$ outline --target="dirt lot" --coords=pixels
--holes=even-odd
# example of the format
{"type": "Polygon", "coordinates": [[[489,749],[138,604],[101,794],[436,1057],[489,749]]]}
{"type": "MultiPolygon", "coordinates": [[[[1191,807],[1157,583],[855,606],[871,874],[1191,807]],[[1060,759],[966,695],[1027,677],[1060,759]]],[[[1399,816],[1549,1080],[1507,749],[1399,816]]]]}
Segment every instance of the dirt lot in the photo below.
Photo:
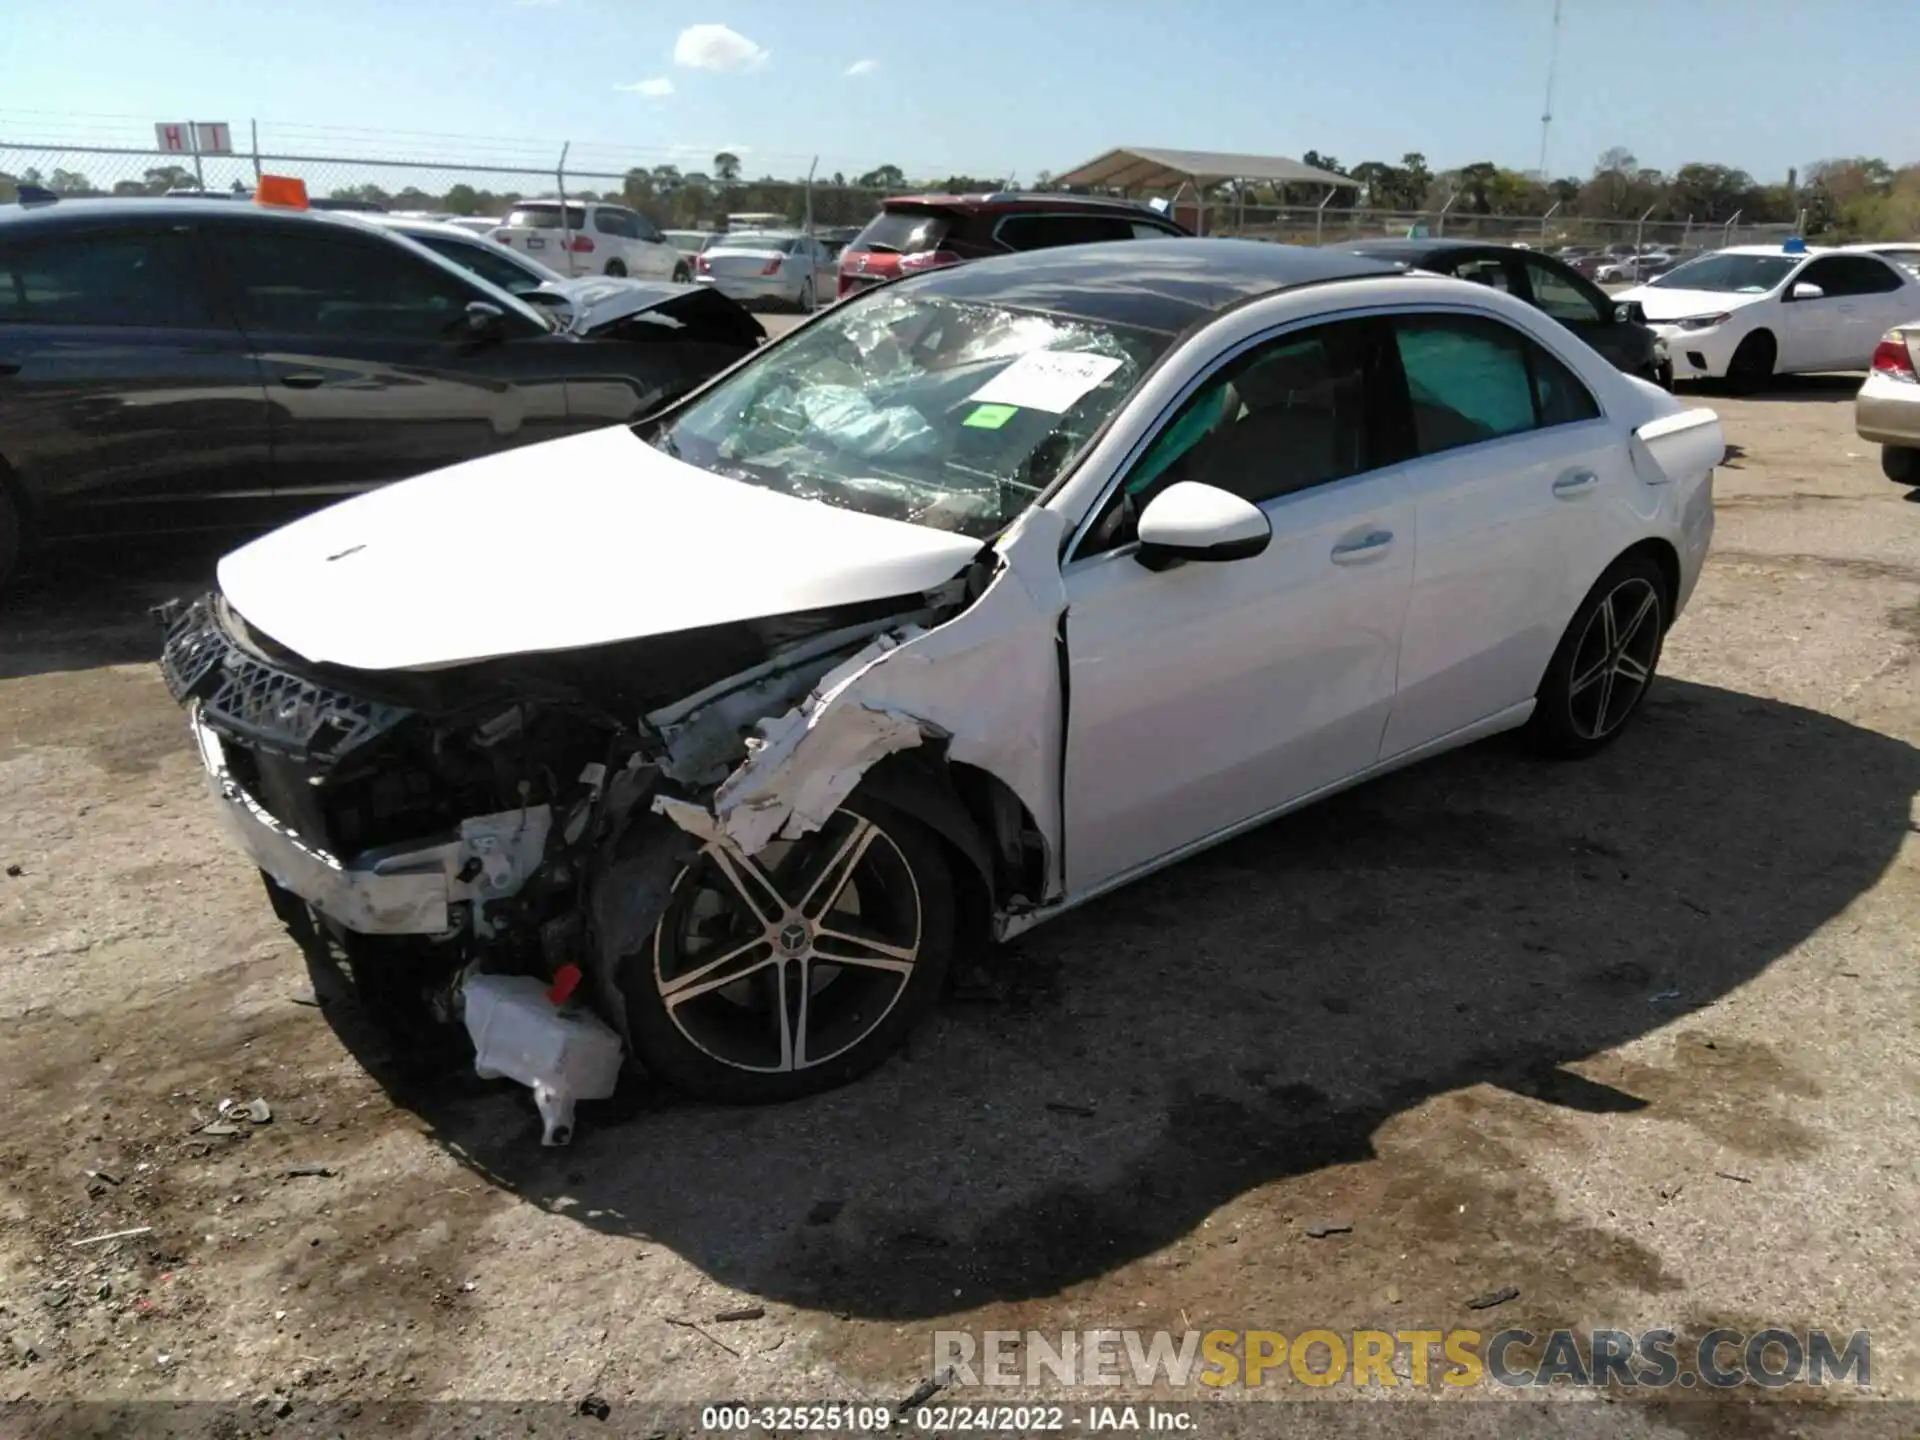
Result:
{"type": "MultiPolygon", "coordinates": [[[[1373,785],[1219,849],[1029,936],[867,1083],[800,1106],[741,1113],[640,1093],[596,1112],[570,1150],[541,1150],[531,1103],[382,1041],[359,1004],[276,927],[253,873],[218,837],[182,727],[156,673],[142,607],[205,576],[207,553],[74,555],[0,613],[0,1062],[12,1112],[0,1139],[0,1351],[7,1397],[273,1397],[259,1415],[381,1397],[637,1402],[734,1396],[900,1400],[927,1374],[933,1329],[1621,1327],[1872,1330],[1874,1393],[1918,1398],[1920,894],[1914,800],[1920,781],[1920,511],[1851,434],[1851,382],[1807,383],[1754,402],[1713,397],[1737,450],[1721,476],[1718,545],[1639,726],[1594,763],[1548,767],[1494,743],[1373,785]],[[222,1099],[262,1096],[273,1119],[230,1137],[196,1134],[222,1099]],[[1466,1300],[1509,1286],[1518,1297],[1478,1313],[1466,1300]]],[[[1681,1430],[1727,1422],[1786,1435],[1745,1393],[1681,1430]]]]}

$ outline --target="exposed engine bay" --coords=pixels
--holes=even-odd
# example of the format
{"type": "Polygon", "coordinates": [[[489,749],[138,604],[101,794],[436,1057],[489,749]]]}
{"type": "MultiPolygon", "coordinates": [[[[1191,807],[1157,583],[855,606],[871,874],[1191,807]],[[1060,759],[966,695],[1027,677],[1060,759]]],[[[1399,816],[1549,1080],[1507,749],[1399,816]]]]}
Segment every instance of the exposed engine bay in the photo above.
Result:
{"type": "Polygon", "coordinates": [[[633,1046],[622,996],[622,967],[642,947],[690,858],[715,846],[746,855],[824,824],[857,785],[894,789],[965,861],[1002,935],[1058,893],[1058,737],[1002,734],[989,690],[1004,687],[1006,708],[1034,714],[1032,686],[1059,684],[1053,620],[1001,551],[989,547],[951,581],[930,592],[568,650],[514,655],[439,668],[369,671],[309,662],[256,629],[217,591],[169,614],[162,669],[173,696],[185,706],[227,829],[269,880],[276,904],[302,903],[349,953],[424,961],[443,1019],[466,1019],[485,1073],[509,1075],[533,1087],[549,1143],[566,1143],[575,1099],[596,1098],[633,1046]],[[948,714],[912,694],[939,658],[937,687],[968,698],[948,714]]]}

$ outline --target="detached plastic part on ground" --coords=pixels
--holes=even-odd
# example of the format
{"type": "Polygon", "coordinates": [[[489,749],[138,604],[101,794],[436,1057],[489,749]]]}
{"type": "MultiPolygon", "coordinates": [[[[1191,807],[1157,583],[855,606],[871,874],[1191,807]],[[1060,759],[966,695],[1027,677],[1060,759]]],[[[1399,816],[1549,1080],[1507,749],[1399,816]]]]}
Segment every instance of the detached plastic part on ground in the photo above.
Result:
{"type": "Polygon", "coordinates": [[[609,1098],[614,1092],[623,1061],[621,1037],[590,1011],[554,1001],[546,984],[534,976],[481,974],[469,977],[462,988],[465,1023],[476,1051],[475,1070],[483,1079],[508,1078],[530,1087],[543,1124],[543,1146],[562,1146],[571,1142],[577,1101],[609,1098]]]}

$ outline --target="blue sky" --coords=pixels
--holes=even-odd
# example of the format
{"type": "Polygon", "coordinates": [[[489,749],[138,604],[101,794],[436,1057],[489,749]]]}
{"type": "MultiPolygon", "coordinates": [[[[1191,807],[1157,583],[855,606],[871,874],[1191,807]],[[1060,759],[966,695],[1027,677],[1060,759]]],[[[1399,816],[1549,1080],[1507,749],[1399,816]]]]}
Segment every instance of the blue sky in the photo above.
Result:
{"type": "MultiPolygon", "coordinates": [[[[816,152],[824,175],[894,162],[914,177],[1061,170],[1119,143],[1295,155],[1313,147],[1348,164],[1421,150],[1435,169],[1485,159],[1524,169],[1537,164],[1553,0],[841,0],[675,4],[585,0],[0,0],[0,142],[74,136],[72,116],[226,120],[244,137],[246,123],[362,130],[375,154],[455,157],[459,147],[423,134],[511,139],[544,152],[567,139],[596,162],[703,167],[717,148],[738,150],[749,175],[800,173],[816,152]]],[[[1697,158],[1736,165],[1767,181],[1822,157],[1871,152],[1898,163],[1920,160],[1920,108],[1906,101],[1910,60],[1920,53],[1920,4],[1912,0],[1565,0],[1549,170],[1582,175],[1614,144],[1663,169],[1697,158]]],[[[90,118],[86,134],[104,140],[112,123],[90,118]]]]}

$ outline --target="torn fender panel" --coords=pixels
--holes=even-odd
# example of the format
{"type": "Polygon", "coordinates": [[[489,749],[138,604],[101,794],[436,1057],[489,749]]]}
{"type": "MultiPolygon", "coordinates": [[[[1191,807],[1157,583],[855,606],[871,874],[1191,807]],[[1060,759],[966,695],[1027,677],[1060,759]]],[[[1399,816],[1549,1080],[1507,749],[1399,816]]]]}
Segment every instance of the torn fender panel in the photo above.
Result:
{"type": "Polygon", "coordinates": [[[710,811],[662,797],[655,807],[688,832],[708,841],[723,835],[751,855],[778,837],[795,838],[823,824],[874,763],[931,737],[946,739],[949,760],[979,767],[1004,782],[1031,812],[1048,848],[1048,898],[1060,890],[1060,762],[1064,707],[1055,634],[1066,599],[1057,563],[1065,520],[1052,510],[1029,510],[995,547],[1002,566],[975,603],[940,626],[924,630],[909,626],[881,636],[823,677],[800,706],[760,723],[746,759],[718,786],[710,811]]]}

